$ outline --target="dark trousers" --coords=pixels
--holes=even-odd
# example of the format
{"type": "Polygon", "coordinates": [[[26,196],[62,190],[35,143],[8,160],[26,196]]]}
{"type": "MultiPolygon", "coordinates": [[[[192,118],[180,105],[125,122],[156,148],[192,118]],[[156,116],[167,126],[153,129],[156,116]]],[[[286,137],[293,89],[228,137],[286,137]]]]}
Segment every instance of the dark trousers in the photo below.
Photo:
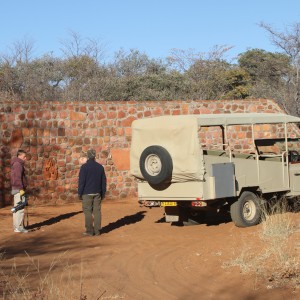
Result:
{"type": "Polygon", "coordinates": [[[82,206],[85,217],[85,224],[86,232],[92,234],[99,234],[101,227],[101,198],[100,194],[95,194],[97,195],[83,195],[82,198],[82,206]]]}

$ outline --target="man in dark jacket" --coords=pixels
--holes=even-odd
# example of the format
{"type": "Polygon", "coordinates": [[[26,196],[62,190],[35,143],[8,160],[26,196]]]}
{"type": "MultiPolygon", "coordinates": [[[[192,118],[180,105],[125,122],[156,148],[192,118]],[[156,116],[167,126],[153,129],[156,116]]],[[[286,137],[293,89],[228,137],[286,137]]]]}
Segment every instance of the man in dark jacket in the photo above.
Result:
{"type": "Polygon", "coordinates": [[[86,230],[84,235],[94,236],[92,235],[100,235],[101,223],[101,200],[105,197],[106,189],[106,177],[105,172],[103,166],[95,161],[96,153],[94,149],[87,150],[87,162],[82,165],[80,169],[79,175],[78,194],[79,198],[82,202],[83,211],[85,216],[85,226],[86,230]]]}
{"type": "MultiPolygon", "coordinates": [[[[24,165],[26,160],[26,152],[23,150],[18,150],[17,157],[14,157],[11,161],[11,182],[12,192],[11,192],[14,197],[14,206],[16,206],[20,201],[23,202],[25,201],[25,197],[22,197],[22,194],[24,194],[27,184],[24,165]]],[[[20,232],[25,233],[29,232],[24,228],[24,208],[13,213],[13,222],[14,232],[20,232]]]]}

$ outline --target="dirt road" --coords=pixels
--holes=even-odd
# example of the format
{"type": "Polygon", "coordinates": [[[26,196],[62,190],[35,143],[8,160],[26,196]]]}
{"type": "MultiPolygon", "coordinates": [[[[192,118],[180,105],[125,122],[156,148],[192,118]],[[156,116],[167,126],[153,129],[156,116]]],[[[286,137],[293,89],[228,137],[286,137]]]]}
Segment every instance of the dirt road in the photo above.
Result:
{"type": "MultiPolygon", "coordinates": [[[[29,207],[29,233],[13,233],[10,207],[0,209],[1,247],[5,257],[1,260],[2,290],[7,282],[3,275],[8,274],[15,264],[18,276],[27,275],[24,284],[33,291],[43,284],[44,293],[51,293],[61,294],[56,299],[63,299],[63,296],[76,299],[173,299],[297,299],[299,291],[287,287],[275,288],[271,283],[252,274],[243,274],[239,267],[226,267],[226,263],[230,262],[245,245],[260,246],[258,231],[261,225],[245,229],[238,228],[226,217],[217,218],[209,216],[203,225],[179,227],[164,223],[162,208],[147,209],[139,206],[136,199],[126,199],[121,201],[104,201],[102,206],[103,226],[103,234],[96,237],[82,237],[84,229],[83,215],[80,203],[58,206],[29,207]]],[[[299,212],[292,217],[299,218],[299,212]]],[[[36,295],[37,299],[43,292],[36,295]]]]}

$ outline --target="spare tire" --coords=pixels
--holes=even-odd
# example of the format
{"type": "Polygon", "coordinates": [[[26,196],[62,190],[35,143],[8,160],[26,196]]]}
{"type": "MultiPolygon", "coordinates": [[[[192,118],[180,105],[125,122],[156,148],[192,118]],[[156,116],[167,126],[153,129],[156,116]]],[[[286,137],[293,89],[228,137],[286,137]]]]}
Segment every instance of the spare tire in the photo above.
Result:
{"type": "Polygon", "coordinates": [[[162,147],[157,145],[153,145],[146,148],[142,153],[140,157],[139,166],[140,164],[140,170],[145,180],[147,180],[149,184],[156,185],[167,182],[170,182],[172,177],[173,165],[172,159],[169,153],[166,149],[162,147]]]}

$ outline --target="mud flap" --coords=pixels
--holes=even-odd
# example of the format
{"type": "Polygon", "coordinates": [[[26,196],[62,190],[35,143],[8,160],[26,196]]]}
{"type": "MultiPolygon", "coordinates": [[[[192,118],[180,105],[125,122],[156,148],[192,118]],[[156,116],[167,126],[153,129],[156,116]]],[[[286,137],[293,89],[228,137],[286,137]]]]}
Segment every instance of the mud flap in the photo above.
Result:
{"type": "Polygon", "coordinates": [[[179,210],[177,206],[169,206],[165,207],[165,221],[168,222],[178,222],[179,220],[179,210]]]}

